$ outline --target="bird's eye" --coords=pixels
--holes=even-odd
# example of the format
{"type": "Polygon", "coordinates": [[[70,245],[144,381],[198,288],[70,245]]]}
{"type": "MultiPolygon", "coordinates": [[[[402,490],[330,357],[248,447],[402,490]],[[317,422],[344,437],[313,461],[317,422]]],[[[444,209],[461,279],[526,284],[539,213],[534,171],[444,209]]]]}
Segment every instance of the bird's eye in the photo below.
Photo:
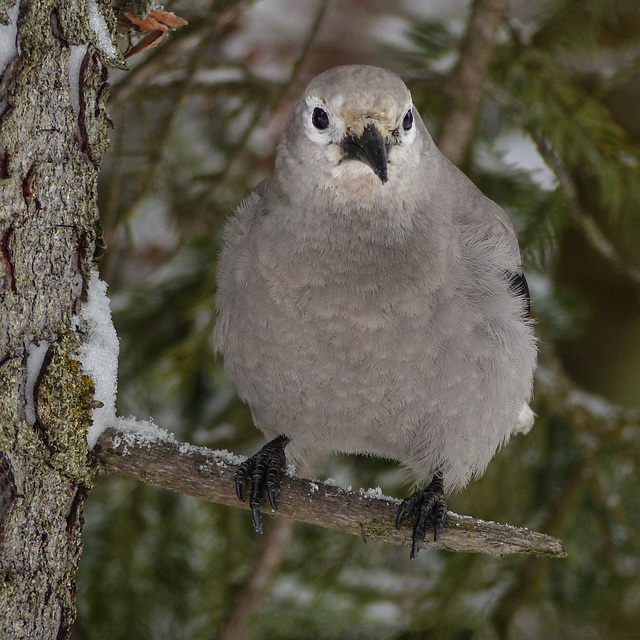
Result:
{"type": "Polygon", "coordinates": [[[322,108],[316,107],[313,112],[312,118],[312,122],[315,127],[320,130],[326,129],[329,125],[329,118],[326,112],[322,108]]]}
{"type": "Polygon", "coordinates": [[[402,126],[405,131],[409,131],[412,128],[413,124],[413,114],[411,108],[405,115],[404,117],[402,126]]]}

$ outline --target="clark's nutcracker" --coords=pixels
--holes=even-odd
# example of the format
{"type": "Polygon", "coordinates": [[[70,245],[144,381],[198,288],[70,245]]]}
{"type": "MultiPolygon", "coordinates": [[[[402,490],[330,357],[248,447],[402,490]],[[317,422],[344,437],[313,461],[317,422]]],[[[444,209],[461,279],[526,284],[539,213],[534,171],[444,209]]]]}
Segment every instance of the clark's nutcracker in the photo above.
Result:
{"type": "Polygon", "coordinates": [[[293,109],[278,149],[274,174],[255,189],[227,225],[219,262],[215,348],[224,355],[225,367],[252,412],[256,424],[271,441],[242,465],[235,479],[239,499],[248,484],[256,531],[262,531],[260,515],[265,489],[273,510],[287,451],[294,461],[313,451],[359,453],[399,460],[419,489],[400,504],[396,525],[415,515],[411,558],[415,556],[430,524],[436,541],[446,521],[445,491],[458,489],[483,472],[495,452],[513,432],[529,430],[533,415],[528,407],[536,361],[535,341],[528,313],[528,293],[514,230],[503,210],[485,196],[438,151],[412,102],[411,94],[397,75],[380,68],[359,65],[333,68],[315,78],[293,109]]]}

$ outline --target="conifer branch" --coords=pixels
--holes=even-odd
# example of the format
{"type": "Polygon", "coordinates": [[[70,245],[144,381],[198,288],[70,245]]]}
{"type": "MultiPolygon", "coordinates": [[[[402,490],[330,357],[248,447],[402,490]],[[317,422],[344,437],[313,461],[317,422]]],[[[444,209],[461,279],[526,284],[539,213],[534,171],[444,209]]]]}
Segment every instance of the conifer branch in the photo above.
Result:
{"type": "Polygon", "coordinates": [[[640,284],[640,269],[623,258],[613,244],[604,234],[593,217],[582,208],[579,195],[575,184],[569,172],[561,160],[541,134],[529,127],[528,132],[535,144],[538,151],[543,159],[554,173],[569,202],[571,216],[593,249],[612,264],[615,268],[637,284],[640,284]]]}

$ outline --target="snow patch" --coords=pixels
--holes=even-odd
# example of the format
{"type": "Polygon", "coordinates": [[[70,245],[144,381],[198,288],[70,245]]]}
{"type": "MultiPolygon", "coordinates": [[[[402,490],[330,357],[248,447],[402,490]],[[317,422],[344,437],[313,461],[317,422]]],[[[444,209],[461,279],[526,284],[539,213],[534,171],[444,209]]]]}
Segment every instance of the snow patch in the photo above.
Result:
{"type": "MultiPolygon", "coordinates": [[[[400,499],[383,494],[382,490],[378,485],[378,487],[366,489],[360,488],[356,493],[365,498],[384,500],[393,503],[400,503],[400,499]]],[[[352,486],[342,487],[339,485],[338,481],[331,477],[322,481],[325,486],[336,487],[348,493],[353,492],[352,486]]]]}
{"type": "Polygon", "coordinates": [[[70,104],[75,115],[78,116],[80,109],[80,70],[82,63],[87,51],[88,44],[82,45],[71,45],[69,48],[69,55],[67,63],[69,82],[69,86],[70,104]]]}
{"type": "Polygon", "coordinates": [[[117,372],[119,348],[119,341],[112,322],[106,283],[101,281],[97,272],[93,270],[88,285],[88,300],[82,304],[80,317],[85,321],[88,334],[87,339],[79,348],[77,356],[86,374],[91,377],[95,390],[94,400],[101,402],[103,406],[95,409],[93,413],[93,423],[88,430],[87,437],[89,448],[93,448],[100,434],[109,426],[116,426],[115,406],[117,387],[117,372]]]}
{"type": "Polygon", "coordinates": [[[151,420],[140,420],[132,416],[125,418],[121,417],[115,418],[112,426],[119,432],[114,438],[114,445],[117,447],[124,442],[124,454],[128,454],[127,445],[149,447],[157,443],[178,444],[174,434],[158,426],[151,420]]]}
{"type": "Polygon", "coordinates": [[[120,434],[125,436],[126,440],[131,444],[146,446],[163,442],[174,444],[178,442],[174,435],[165,429],[158,426],[151,420],[140,420],[131,416],[127,418],[119,417],[115,419],[113,426],[120,434]]]}
{"type": "Polygon", "coordinates": [[[360,494],[364,497],[373,499],[382,500],[389,502],[396,503],[400,503],[400,500],[396,498],[384,495],[381,488],[379,486],[374,488],[370,488],[365,490],[361,488],[358,492],[360,494]]]}
{"type": "Polygon", "coordinates": [[[87,14],[90,27],[96,36],[96,44],[105,55],[110,58],[115,59],[119,59],[119,51],[114,45],[105,19],[98,7],[96,0],[87,0],[87,14]]]}
{"type": "Polygon", "coordinates": [[[457,513],[450,510],[447,510],[447,514],[451,516],[456,518],[472,520],[476,520],[477,519],[473,517],[468,515],[457,514],[457,513]]]}
{"type": "Polygon", "coordinates": [[[9,21],[9,25],[0,25],[0,75],[2,75],[9,64],[18,54],[17,47],[17,22],[19,7],[19,2],[17,2],[7,10],[9,21]]]}
{"type": "Polygon", "coordinates": [[[35,400],[34,396],[35,388],[49,346],[49,342],[43,340],[38,344],[30,344],[27,348],[27,376],[25,392],[25,411],[26,421],[29,426],[33,426],[37,419],[35,407],[35,400]]]}
{"type": "Polygon", "coordinates": [[[232,465],[237,466],[243,463],[247,458],[244,456],[234,454],[225,449],[221,450],[214,450],[184,442],[180,445],[179,450],[180,453],[188,455],[198,453],[210,457],[211,455],[215,456],[218,465],[232,465]]]}
{"type": "Polygon", "coordinates": [[[221,458],[225,463],[238,466],[241,464],[247,459],[247,456],[237,455],[225,449],[221,450],[213,450],[213,452],[217,458],[221,458]]]}
{"type": "Polygon", "coordinates": [[[118,417],[112,426],[118,431],[118,435],[114,439],[114,443],[117,447],[124,441],[126,455],[126,446],[149,446],[164,442],[168,444],[178,445],[178,451],[184,455],[200,454],[208,458],[214,458],[215,465],[225,467],[229,465],[237,466],[246,460],[245,456],[236,455],[225,449],[221,450],[214,450],[184,442],[180,444],[174,434],[158,426],[152,420],[144,421],[131,416],[127,418],[118,417]]]}

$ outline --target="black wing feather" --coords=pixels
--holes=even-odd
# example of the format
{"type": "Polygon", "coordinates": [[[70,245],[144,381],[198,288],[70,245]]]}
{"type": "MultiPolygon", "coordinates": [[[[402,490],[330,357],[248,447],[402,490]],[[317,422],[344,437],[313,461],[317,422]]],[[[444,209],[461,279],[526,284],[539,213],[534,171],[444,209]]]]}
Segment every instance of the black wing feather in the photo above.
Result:
{"type": "Polygon", "coordinates": [[[523,297],[525,304],[526,319],[530,318],[530,314],[531,308],[529,287],[526,279],[523,273],[518,272],[509,274],[509,282],[511,291],[517,296],[523,297]]]}

